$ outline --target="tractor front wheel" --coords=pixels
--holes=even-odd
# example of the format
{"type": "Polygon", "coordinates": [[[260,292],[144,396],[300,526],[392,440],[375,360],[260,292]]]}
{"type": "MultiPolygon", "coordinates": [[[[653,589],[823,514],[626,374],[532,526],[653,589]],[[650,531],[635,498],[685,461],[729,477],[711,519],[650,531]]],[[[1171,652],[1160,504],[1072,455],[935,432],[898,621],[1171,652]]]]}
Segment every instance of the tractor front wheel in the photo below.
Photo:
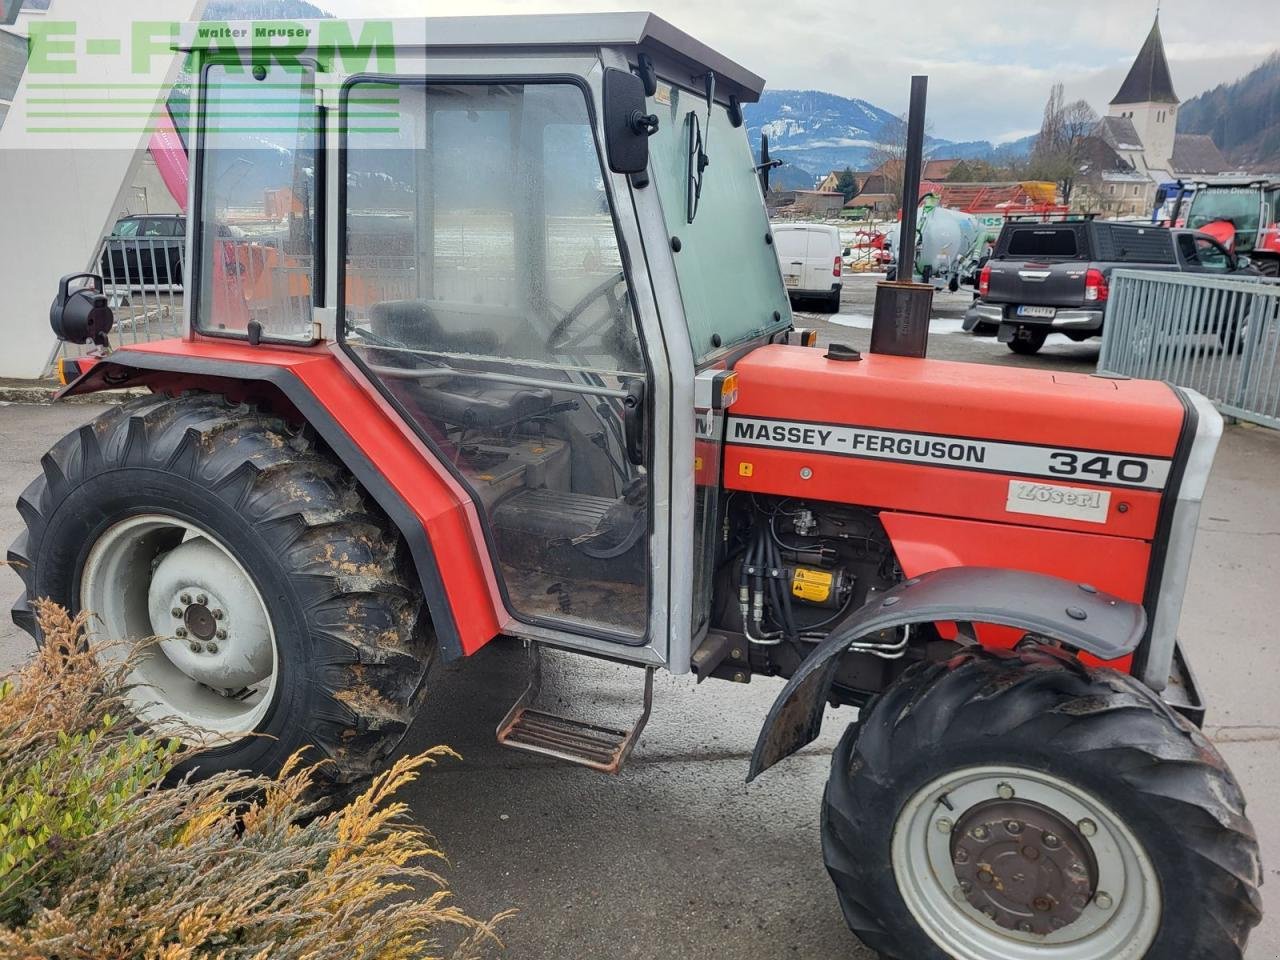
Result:
{"type": "MultiPolygon", "coordinates": [[[[301,748],[309,762],[327,761],[318,772],[322,791],[341,793],[363,782],[400,741],[418,704],[435,645],[409,560],[394,528],[308,430],[211,395],[191,394],[178,398],[146,397],[115,408],[58,442],[42,461],[43,474],[25,490],[17,506],[28,528],[8,553],[27,589],[14,608],[14,620],[40,639],[30,603],[48,597],[74,612],[89,611],[89,636],[103,642],[157,640],[136,653],[132,707],[141,721],[198,749],[178,772],[240,770],[270,775],[301,748]]],[[[122,657],[127,647],[103,646],[101,657],[122,657]]]]}
{"type": "Polygon", "coordinates": [[[890,689],[846,735],[835,754],[822,817],[823,852],[849,926],[869,947],[894,960],[1030,960],[1052,955],[1067,960],[1135,960],[1178,957],[1187,960],[1239,960],[1260,913],[1258,845],[1239,788],[1212,744],[1134,679],[1113,671],[1092,671],[1058,651],[1032,648],[1009,656],[969,651],[947,663],[917,667],[890,689]]]}

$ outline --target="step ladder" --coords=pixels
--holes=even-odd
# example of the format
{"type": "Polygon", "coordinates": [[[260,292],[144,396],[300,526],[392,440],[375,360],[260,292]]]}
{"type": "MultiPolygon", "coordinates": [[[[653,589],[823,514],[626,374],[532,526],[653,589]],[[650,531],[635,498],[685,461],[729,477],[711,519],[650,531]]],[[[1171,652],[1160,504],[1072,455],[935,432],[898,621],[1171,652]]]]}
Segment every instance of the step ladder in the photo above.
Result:
{"type": "Polygon", "coordinates": [[[529,644],[530,683],[497,728],[497,741],[506,747],[558,758],[602,772],[615,774],[620,771],[646,724],[651,711],[653,688],[654,666],[645,667],[643,706],[639,719],[628,729],[604,726],[550,713],[535,707],[542,687],[542,660],[539,644],[529,644]]]}

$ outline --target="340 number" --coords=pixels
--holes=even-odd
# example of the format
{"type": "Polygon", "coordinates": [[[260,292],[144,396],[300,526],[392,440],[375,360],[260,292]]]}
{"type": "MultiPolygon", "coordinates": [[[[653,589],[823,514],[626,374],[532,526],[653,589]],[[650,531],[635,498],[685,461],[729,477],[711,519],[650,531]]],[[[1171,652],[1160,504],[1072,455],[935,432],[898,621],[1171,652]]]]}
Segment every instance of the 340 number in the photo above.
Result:
{"type": "Polygon", "coordinates": [[[1058,451],[1050,455],[1050,472],[1064,476],[1079,476],[1108,480],[1115,477],[1124,482],[1138,484],[1146,481],[1149,473],[1149,465],[1141,460],[1114,458],[1102,455],[1082,456],[1074,453],[1058,451]]]}

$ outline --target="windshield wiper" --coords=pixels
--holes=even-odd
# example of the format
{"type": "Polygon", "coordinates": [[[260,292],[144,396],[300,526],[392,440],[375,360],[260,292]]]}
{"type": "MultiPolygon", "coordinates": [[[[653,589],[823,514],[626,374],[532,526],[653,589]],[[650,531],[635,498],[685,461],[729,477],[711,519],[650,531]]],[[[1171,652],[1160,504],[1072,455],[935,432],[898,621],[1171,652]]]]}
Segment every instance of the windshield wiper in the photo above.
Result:
{"type": "Polygon", "coordinates": [[[694,111],[690,111],[688,118],[690,131],[689,150],[689,174],[687,204],[687,223],[692,224],[696,216],[701,194],[704,172],[710,162],[706,147],[712,123],[712,112],[714,104],[715,82],[715,72],[708,71],[705,77],[705,90],[707,109],[707,133],[704,139],[698,117],[694,111]]]}

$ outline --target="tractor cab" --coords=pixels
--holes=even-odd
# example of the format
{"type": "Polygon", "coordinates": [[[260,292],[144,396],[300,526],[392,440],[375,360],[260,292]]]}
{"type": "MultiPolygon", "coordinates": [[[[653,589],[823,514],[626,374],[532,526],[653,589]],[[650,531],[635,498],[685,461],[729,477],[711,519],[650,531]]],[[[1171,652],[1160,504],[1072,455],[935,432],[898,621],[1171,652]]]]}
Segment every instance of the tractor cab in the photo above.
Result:
{"type": "Polygon", "coordinates": [[[1280,181],[1246,177],[1223,177],[1198,183],[1186,214],[1187,227],[1213,236],[1235,255],[1248,255],[1263,276],[1280,276],[1280,181]]]}
{"type": "Polygon", "coordinates": [[[192,116],[202,118],[193,140],[195,281],[189,336],[334,350],[374,386],[471,497],[513,631],[580,644],[639,647],[651,663],[689,657],[689,637],[707,624],[711,596],[704,583],[690,608],[690,590],[709,556],[710,521],[694,491],[692,385],[695,372],[721,366],[731,354],[789,328],[790,318],[740,108],[758,97],[763,81],[648,14],[556,18],[560,40],[542,45],[525,17],[424,21],[349,24],[352,46],[327,46],[324,24],[312,25],[286,54],[258,23],[229,31],[242,37],[230,47],[203,43],[208,27],[195,28],[185,41],[197,81],[192,116]],[[258,119],[238,121],[247,103],[258,119]]]}

